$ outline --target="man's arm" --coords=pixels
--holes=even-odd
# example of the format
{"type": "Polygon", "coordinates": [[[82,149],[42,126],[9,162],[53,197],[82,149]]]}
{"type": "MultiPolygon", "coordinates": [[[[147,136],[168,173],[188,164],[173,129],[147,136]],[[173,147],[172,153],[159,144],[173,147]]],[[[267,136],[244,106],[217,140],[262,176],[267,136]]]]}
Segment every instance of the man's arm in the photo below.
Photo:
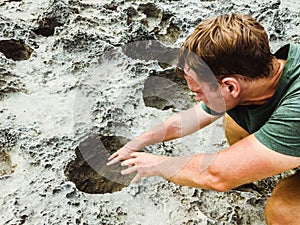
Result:
{"type": "Polygon", "coordinates": [[[124,160],[129,158],[131,153],[139,150],[148,145],[155,144],[155,143],[164,142],[175,139],[183,137],[192,133],[204,127],[221,117],[219,116],[214,116],[210,115],[203,110],[200,104],[199,104],[187,110],[174,115],[170,117],[163,122],[155,126],[132,140],[119,150],[115,153],[110,156],[108,165],[124,160]]]}
{"type": "Polygon", "coordinates": [[[172,157],[160,156],[143,153],[132,153],[131,158],[121,163],[124,166],[130,167],[122,171],[122,174],[137,172],[137,174],[133,180],[134,183],[143,177],[154,176],[160,176],[170,181],[180,185],[184,185],[220,191],[226,191],[238,186],[278,174],[296,167],[300,165],[300,157],[294,157],[278,153],[266,147],[257,140],[254,135],[250,135],[237,143],[221,151],[215,155],[200,154],[184,157],[172,157]]]}

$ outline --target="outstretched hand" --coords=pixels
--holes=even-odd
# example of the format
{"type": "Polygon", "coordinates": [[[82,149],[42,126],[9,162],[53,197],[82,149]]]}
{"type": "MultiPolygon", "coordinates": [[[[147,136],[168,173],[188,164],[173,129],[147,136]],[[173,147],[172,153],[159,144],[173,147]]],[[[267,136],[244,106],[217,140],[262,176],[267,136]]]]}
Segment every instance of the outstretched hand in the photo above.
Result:
{"type": "Polygon", "coordinates": [[[147,153],[139,152],[135,152],[130,155],[130,158],[126,160],[121,163],[122,166],[128,166],[128,168],[121,171],[122,175],[130,174],[136,172],[138,173],[136,175],[131,182],[132,183],[134,183],[138,181],[143,177],[156,176],[162,176],[162,169],[165,162],[168,157],[164,156],[160,156],[147,153]]]}
{"type": "Polygon", "coordinates": [[[124,146],[114,153],[108,158],[109,162],[107,164],[108,166],[119,162],[130,158],[130,155],[134,152],[138,150],[131,148],[127,145],[126,145],[124,146]]]}

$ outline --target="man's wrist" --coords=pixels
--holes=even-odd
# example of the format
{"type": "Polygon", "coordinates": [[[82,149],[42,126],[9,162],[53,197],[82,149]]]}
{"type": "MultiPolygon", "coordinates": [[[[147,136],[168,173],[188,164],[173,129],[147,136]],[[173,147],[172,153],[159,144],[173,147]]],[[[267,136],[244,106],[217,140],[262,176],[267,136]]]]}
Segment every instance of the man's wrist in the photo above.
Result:
{"type": "Polygon", "coordinates": [[[167,180],[181,173],[182,169],[184,169],[184,168],[191,159],[191,156],[176,157],[172,157],[162,156],[162,159],[160,165],[157,166],[157,171],[158,175],[162,177],[167,180]]]}
{"type": "Polygon", "coordinates": [[[143,138],[139,136],[140,137],[137,137],[133,139],[129,142],[126,144],[126,148],[127,147],[133,151],[137,151],[141,149],[147,145],[145,140],[143,139],[145,138],[143,138]]]}

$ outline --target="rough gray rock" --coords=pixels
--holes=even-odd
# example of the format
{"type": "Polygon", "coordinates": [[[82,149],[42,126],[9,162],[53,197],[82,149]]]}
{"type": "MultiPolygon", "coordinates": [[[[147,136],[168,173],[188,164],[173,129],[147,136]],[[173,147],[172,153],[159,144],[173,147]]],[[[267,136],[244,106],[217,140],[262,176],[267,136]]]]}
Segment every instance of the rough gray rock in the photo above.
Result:
{"type": "MultiPolygon", "coordinates": [[[[180,80],[169,79],[174,75],[174,54],[185,38],[199,22],[206,18],[220,13],[233,12],[250,13],[262,23],[269,33],[273,50],[286,43],[293,42],[299,43],[299,9],[297,1],[248,1],[230,0],[197,1],[185,0],[176,1],[164,0],[142,1],[105,0],[101,1],[71,0],[12,1],[8,0],[0,4],[0,154],[7,157],[9,169],[16,165],[15,170],[9,170],[0,180],[0,224],[100,224],[111,225],[122,224],[126,225],[139,224],[177,225],[222,224],[227,225],[240,224],[263,225],[263,206],[273,187],[283,175],[256,182],[225,193],[178,186],[156,177],[143,179],[139,183],[107,191],[113,193],[93,194],[93,190],[85,192],[78,185],[77,181],[86,181],[90,175],[76,175],[76,162],[84,164],[84,161],[78,161],[78,147],[86,138],[96,135],[103,137],[122,137],[129,139],[170,115],[195,103],[192,97],[180,80]],[[160,52],[168,53],[163,56],[154,52],[149,42],[159,43],[160,52]],[[173,96],[165,96],[165,92],[156,92],[164,89],[177,87],[173,96]],[[151,81],[153,77],[161,80],[159,88],[152,89],[151,81]],[[179,95],[186,95],[185,101],[179,101],[179,95]],[[139,49],[145,42],[149,48],[139,49]],[[10,48],[11,43],[17,44],[17,48],[10,48]],[[132,54],[140,50],[143,54],[132,54]]],[[[226,146],[220,120],[217,124],[181,140],[149,146],[147,151],[165,155],[183,155],[198,152],[216,152],[226,146]]]]}

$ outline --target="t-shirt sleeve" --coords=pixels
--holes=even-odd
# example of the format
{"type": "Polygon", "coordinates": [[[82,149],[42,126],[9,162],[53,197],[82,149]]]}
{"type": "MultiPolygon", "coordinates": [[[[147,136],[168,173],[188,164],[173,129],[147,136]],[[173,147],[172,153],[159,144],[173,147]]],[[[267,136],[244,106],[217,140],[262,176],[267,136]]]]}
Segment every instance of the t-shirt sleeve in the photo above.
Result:
{"type": "Polygon", "coordinates": [[[258,131],[254,133],[255,137],[264,145],[269,148],[277,152],[284,154],[293,156],[300,157],[300,92],[296,97],[292,97],[283,101],[282,105],[277,108],[269,119],[258,131]]]}

